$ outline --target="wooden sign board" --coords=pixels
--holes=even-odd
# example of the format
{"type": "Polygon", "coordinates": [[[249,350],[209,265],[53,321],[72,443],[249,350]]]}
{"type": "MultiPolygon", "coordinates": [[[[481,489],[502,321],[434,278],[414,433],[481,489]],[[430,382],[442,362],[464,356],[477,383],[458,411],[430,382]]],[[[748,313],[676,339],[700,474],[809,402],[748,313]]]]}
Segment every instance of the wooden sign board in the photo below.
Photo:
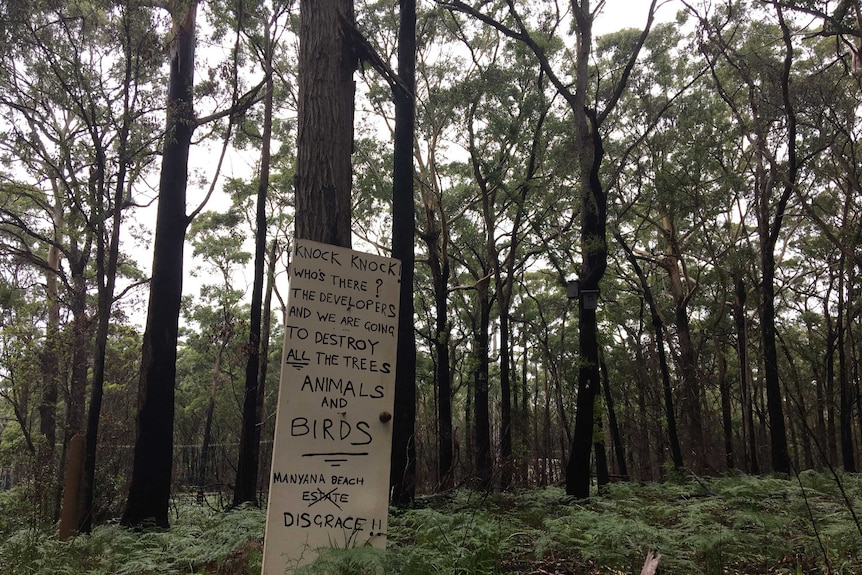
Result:
{"type": "Polygon", "coordinates": [[[397,260],[304,240],[296,240],[289,272],[290,277],[281,374],[268,503],[262,575],[281,575],[313,561],[321,548],[371,545],[382,549],[386,543],[393,402],[401,265],[397,260]]]}

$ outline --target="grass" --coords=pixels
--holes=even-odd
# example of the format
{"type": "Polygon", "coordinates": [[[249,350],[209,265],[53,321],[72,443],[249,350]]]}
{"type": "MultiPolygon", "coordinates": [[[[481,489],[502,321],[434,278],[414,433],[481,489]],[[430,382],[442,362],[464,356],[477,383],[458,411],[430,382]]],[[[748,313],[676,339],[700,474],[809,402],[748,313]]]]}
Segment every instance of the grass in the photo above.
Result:
{"type": "MultiPolygon", "coordinates": [[[[648,549],[661,552],[660,574],[849,574],[862,573],[862,535],[833,476],[810,472],[791,479],[741,476],[643,485],[628,483],[612,484],[605,493],[586,502],[572,502],[557,488],[487,495],[465,490],[423,499],[416,509],[392,511],[387,551],[368,548],[329,551],[298,575],[442,575],[639,573],[648,549]]],[[[51,530],[27,528],[20,522],[0,523],[0,573],[11,575],[84,574],[171,574],[206,573],[237,575],[260,574],[264,511],[252,507],[222,513],[188,503],[178,504],[170,531],[133,532],[112,524],[100,526],[90,535],[59,543],[51,530]]],[[[862,475],[844,475],[840,482],[855,512],[862,510],[862,475]]],[[[0,498],[3,507],[21,499],[0,498]]],[[[13,510],[0,509],[3,517],[15,517],[13,510]]]]}

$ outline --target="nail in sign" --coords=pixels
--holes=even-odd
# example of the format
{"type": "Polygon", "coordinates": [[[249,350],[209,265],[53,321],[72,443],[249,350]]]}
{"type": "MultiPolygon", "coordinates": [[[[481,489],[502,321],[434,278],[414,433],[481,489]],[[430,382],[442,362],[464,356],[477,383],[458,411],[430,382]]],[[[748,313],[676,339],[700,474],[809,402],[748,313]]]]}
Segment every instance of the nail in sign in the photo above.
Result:
{"type": "Polygon", "coordinates": [[[281,575],[313,561],[321,548],[371,545],[383,549],[386,539],[394,383],[401,268],[400,261],[306,240],[296,240],[291,264],[284,343],[264,546],[263,575],[281,575]]]}

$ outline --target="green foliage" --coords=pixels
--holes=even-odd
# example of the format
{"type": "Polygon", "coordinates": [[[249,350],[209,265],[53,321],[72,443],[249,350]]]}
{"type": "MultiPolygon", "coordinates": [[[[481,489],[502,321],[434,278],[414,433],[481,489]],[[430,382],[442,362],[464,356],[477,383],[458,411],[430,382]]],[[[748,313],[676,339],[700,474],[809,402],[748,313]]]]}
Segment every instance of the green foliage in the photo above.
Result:
{"type": "MultiPolygon", "coordinates": [[[[856,510],[862,508],[862,476],[848,474],[839,477],[842,488],[829,473],[804,472],[797,480],[743,476],[642,485],[627,483],[610,484],[605,494],[585,502],[571,502],[559,488],[486,495],[463,490],[422,500],[423,507],[390,513],[388,548],[326,549],[314,563],[297,570],[298,575],[488,575],[502,573],[535,573],[638,572],[649,549],[661,553],[660,572],[666,575],[745,573],[858,573],[862,568],[859,527],[852,518],[846,500],[856,510]]],[[[133,531],[107,524],[69,542],[57,542],[53,533],[25,528],[23,522],[11,519],[26,506],[17,491],[0,493],[0,538],[0,572],[11,575],[72,574],[177,574],[192,573],[259,574],[265,512],[250,506],[222,514],[204,506],[178,503],[171,530],[133,531]]]]}
{"type": "Polygon", "coordinates": [[[177,507],[177,516],[171,531],[155,530],[139,532],[126,529],[114,524],[99,526],[89,535],[82,535],[68,542],[58,542],[52,533],[23,529],[14,532],[0,547],[0,572],[10,575],[62,574],[163,575],[206,572],[215,572],[222,564],[231,563],[230,573],[259,573],[261,557],[258,551],[263,535],[264,511],[251,507],[243,508],[227,513],[217,513],[205,507],[181,504],[177,507]],[[237,558],[249,563],[241,568],[236,566],[237,558]]]}

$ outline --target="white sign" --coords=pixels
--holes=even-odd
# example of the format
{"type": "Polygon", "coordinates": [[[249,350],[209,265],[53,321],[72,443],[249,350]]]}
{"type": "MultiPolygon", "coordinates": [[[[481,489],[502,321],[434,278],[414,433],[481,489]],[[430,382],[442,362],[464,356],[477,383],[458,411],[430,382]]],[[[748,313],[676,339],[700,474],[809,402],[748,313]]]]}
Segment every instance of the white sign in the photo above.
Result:
{"type": "Polygon", "coordinates": [[[313,561],[321,548],[371,545],[383,549],[386,541],[394,384],[401,269],[400,261],[335,246],[297,239],[291,264],[283,354],[264,545],[263,575],[281,575],[313,561]]]}

